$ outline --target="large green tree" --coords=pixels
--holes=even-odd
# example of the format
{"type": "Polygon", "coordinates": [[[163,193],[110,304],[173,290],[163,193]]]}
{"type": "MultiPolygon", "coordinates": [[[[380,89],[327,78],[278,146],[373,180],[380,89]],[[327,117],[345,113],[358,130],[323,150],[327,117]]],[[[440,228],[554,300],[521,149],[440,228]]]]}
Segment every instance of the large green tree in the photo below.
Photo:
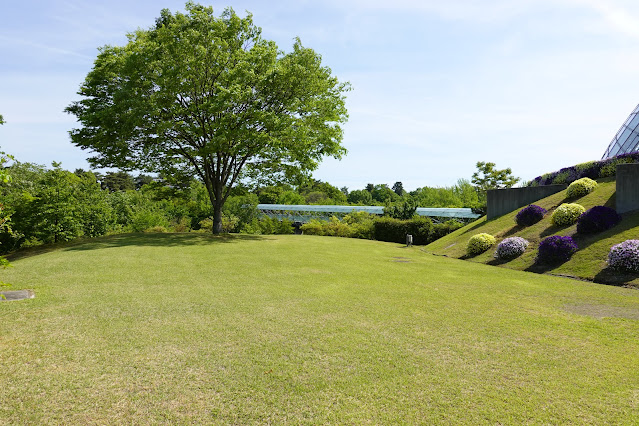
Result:
{"type": "Polygon", "coordinates": [[[514,185],[521,179],[512,175],[512,170],[509,168],[498,170],[495,168],[496,164],[491,162],[476,162],[477,171],[472,175],[472,184],[476,187],[478,191],[484,192],[490,189],[510,188],[514,185]]]}
{"type": "Polygon", "coordinates": [[[213,232],[220,232],[222,206],[240,179],[266,177],[270,180],[298,179],[314,170],[324,156],[341,157],[344,153],[341,124],[347,120],[344,95],[350,85],[338,81],[329,68],[322,66],[320,55],[296,41],[290,54],[281,52],[275,43],[261,38],[261,29],[253,24],[251,15],[241,18],[228,8],[217,18],[211,8],[188,2],[185,13],[174,13],[163,10],[154,27],[130,34],[126,46],[103,46],[79,93],[83,98],[65,109],[77,117],[83,127],[70,131],[73,144],[96,153],[89,161],[95,166],[142,170],[170,175],[189,174],[199,177],[207,188],[214,215],[213,232]]]}

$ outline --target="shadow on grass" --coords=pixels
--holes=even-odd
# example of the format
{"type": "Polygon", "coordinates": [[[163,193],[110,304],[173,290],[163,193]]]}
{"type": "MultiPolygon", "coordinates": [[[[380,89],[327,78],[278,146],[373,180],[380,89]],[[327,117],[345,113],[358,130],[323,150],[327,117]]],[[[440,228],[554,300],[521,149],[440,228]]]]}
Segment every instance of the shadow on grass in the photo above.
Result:
{"type": "MultiPolygon", "coordinates": [[[[597,283],[610,285],[621,286],[625,286],[630,282],[639,278],[639,273],[628,273],[617,270],[612,269],[608,267],[599,272],[594,278],[593,281],[597,283]]],[[[635,284],[631,286],[639,288],[639,284],[635,284]]]]}
{"type": "Polygon", "coordinates": [[[133,246],[156,247],[172,247],[235,243],[245,241],[264,240],[263,236],[259,235],[237,234],[224,234],[216,235],[200,233],[128,233],[95,238],[82,238],[66,243],[50,244],[24,249],[6,256],[10,261],[14,261],[59,250],[68,251],[86,251],[109,248],[133,246]]]}
{"type": "Polygon", "coordinates": [[[542,274],[553,270],[562,265],[571,259],[567,259],[564,261],[560,261],[549,263],[539,263],[535,261],[532,265],[525,269],[525,271],[530,272],[542,274]]]}
{"type": "Polygon", "coordinates": [[[550,224],[552,225],[549,226],[540,233],[539,236],[542,239],[548,236],[557,234],[558,232],[567,227],[562,227],[550,224]]]}
{"type": "Polygon", "coordinates": [[[503,259],[495,258],[485,263],[492,266],[498,266],[506,264],[514,260],[520,256],[516,256],[516,257],[505,259],[503,259]]]}
{"type": "Polygon", "coordinates": [[[521,226],[516,224],[504,233],[501,235],[504,239],[505,238],[509,237],[526,228],[525,226],[521,226]]]}

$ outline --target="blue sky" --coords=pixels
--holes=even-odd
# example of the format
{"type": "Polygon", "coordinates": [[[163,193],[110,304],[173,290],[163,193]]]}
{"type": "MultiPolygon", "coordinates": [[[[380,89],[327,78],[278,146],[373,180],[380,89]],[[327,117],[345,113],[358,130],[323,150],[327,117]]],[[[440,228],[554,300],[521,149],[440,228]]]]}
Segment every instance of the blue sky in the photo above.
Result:
{"type": "MultiPolygon", "coordinates": [[[[202,1],[220,12],[229,5],[241,14],[250,10],[264,37],[276,41],[281,49],[289,51],[297,35],[305,45],[316,50],[337,77],[353,84],[347,99],[350,120],[345,126],[344,145],[350,152],[340,161],[326,159],[313,176],[333,184],[361,190],[367,183],[403,183],[408,190],[423,186],[447,186],[472,175],[477,161],[493,161],[500,168],[511,167],[514,174],[528,181],[540,174],[585,161],[599,159],[620,125],[639,101],[636,85],[639,69],[639,2],[618,0],[384,0],[248,1],[230,0],[223,2],[202,1]]],[[[87,153],[69,143],[68,131],[76,126],[74,118],[62,110],[77,97],[76,92],[93,63],[99,46],[125,44],[127,32],[152,26],[161,9],[184,10],[184,1],[114,0],[108,2],[73,0],[3,2],[0,32],[0,112],[8,123],[0,127],[0,149],[23,161],[48,165],[59,160],[65,169],[88,168],[87,153]]]]}

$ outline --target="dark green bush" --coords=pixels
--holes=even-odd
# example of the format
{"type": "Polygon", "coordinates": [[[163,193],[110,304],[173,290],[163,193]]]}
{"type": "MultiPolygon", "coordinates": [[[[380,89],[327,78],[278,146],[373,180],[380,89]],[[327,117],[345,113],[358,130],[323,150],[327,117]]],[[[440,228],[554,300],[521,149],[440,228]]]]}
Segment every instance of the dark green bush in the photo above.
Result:
{"type": "Polygon", "coordinates": [[[388,242],[403,243],[406,241],[406,235],[409,234],[413,236],[413,243],[417,245],[423,245],[428,244],[432,225],[432,221],[428,218],[421,217],[408,220],[401,220],[388,217],[381,217],[374,220],[373,235],[375,240],[388,242]]]}

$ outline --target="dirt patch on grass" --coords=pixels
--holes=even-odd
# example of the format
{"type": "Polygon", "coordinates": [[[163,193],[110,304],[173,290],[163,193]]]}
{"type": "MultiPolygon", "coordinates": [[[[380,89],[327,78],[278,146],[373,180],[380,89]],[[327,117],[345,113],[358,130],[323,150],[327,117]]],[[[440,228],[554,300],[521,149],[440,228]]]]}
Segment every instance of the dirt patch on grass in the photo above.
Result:
{"type": "Polygon", "coordinates": [[[599,319],[606,318],[621,318],[639,320],[639,309],[635,308],[619,307],[606,305],[586,304],[579,305],[564,305],[561,309],[567,312],[591,317],[599,319]]]}
{"type": "Polygon", "coordinates": [[[393,257],[392,260],[393,262],[406,263],[412,263],[412,260],[408,258],[404,257],[393,257]]]}

